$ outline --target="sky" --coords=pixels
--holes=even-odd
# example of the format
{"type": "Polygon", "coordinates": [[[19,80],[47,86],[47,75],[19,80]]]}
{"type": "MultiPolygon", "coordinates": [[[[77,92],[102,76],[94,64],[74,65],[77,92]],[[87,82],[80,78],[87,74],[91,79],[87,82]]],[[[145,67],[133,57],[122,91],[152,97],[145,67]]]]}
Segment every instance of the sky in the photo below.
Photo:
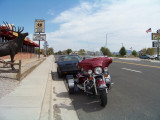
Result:
{"type": "MultiPolygon", "coordinates": [[[[16,26],[24,26],[24,31],[29,33],[28,37],[32,40],[33,39],[35,19],[41,19],[45,20],[45,28],[46,40],[48,41],[49,47],[53,47],[55,51],[70,49],[77,51],[83,49],[92,51],[96,51],[105,46],[109,48],[111,52],[118,52],[123,45],[126,49],[130,49],[138,51],[144,48],[152,47],[151,33],[146,33],[147,29],[151,28],[153,33],[156,33],[157,30],[160,29],[160,0],[0,0],[0,24],[3,24],[3,21],[7,21],[7,22],[16,26]]],[[[44,43],[42,40],[41,45],[41,49],[44,43]]]]}

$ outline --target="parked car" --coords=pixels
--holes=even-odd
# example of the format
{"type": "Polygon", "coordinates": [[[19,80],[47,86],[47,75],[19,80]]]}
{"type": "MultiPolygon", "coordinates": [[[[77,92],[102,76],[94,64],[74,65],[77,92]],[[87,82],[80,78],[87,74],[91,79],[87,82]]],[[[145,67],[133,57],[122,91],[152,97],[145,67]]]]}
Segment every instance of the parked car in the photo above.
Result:
{"type": "Polygon", "coordinates": [[[152,59],[153,61],[154,57],[153,56],[147,55],[142,55],[140,56],[139,57],[139,58],[144,59],[152,59]]]}
{"type": "Polygon", "coordinates": [[[92,59],[94,57],[88,56],[83,56],[83,60],[88,59],[92,59]]]}
{"type": "Polygon", "coordinates": [[[78,62],[82,60],[81,59],[80,56],[76,55],[62,55],[64,56],[60,56],[56,62],[57,64],[57,72],[59,77],[63,77],[61,76],[68,74],[73,74],[78,72],[78,62]]]}
{"type": "Polygon", "coordinates": [[[152,56],[155,58],[153,59],[158,60],[157,54],[152,56]]]}

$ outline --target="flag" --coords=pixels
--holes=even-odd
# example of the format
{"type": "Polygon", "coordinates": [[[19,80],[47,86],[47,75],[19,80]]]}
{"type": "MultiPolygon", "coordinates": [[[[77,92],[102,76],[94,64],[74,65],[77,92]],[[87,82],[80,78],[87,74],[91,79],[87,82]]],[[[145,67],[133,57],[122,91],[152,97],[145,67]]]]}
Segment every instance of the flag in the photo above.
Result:
{"type": "Polygon", "coordinates": [[[149,32],[151,32],[151,28],[147,29],[149,30],[146,30],[147,34],[149,32]]]}

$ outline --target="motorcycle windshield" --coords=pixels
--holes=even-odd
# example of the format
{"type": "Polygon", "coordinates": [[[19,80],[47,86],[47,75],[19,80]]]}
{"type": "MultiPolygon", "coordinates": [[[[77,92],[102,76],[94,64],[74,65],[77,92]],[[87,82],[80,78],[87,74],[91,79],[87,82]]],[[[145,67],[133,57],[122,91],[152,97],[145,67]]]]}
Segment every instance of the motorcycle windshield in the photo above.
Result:
{"type": "Polygon", "coordinates": [[[96,67],[103,67],[101,68],[107,67],[112,63],[112,59],[108,57],[99,57],[97,58],[87,59],[80,62],[79,62],[78,66],[80,67],[78,68],[82,68],[86,70],[87,72],[89,69],[93,69],[92,70],[96,67]]]}

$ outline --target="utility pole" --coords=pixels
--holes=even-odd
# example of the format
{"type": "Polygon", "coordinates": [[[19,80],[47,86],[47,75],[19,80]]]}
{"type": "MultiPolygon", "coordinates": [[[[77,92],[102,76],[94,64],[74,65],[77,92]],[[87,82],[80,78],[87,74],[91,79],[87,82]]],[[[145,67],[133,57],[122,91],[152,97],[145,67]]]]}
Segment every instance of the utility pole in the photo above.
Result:
{"type": "Polygon", "coordinates": [[[123,43],[121,43],[122,45],[123,48],[123,43]]]}
{"type": "Polygon", "coordinates": [[[106,36],[106,43],[105,47],[107,48],[107,33],[106,36]]]}
{"type": "Polygon", "coordinates": [[[107,49],[107,34],[113,34],[111,33],[106,33],[106,41],[105,46],[107,49]]]}

